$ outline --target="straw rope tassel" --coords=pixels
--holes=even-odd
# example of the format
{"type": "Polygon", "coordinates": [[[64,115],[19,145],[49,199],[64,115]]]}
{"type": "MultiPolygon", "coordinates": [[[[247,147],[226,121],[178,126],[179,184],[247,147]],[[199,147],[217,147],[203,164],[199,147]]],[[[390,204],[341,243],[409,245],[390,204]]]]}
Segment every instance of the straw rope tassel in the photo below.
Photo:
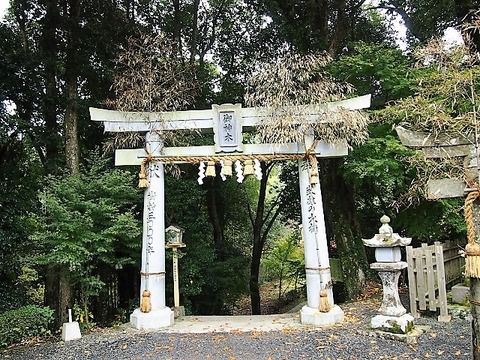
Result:
{"type": "Polygon", "coordinates": [[[465,203],[464,211],[465,219],[467,227],[467,238],[468,242],[465,249],[466,260],[465,267],[465,276],[476,278],[480,278],[480,245],[476,241],[476,235],[474,218],[473,211],[473,206],[476,199],[480,197],[480,191],[478,190],[469,193],[466,198],[465,203]]]}
{"type": "Polygon", "coordinates": [[[330,311],[331,310],[331,306],[328,299],[328,293],[326,289],[322,289],[320,292],[320,302],[319,311],[325,313],[330,311]]]}
{"type": "Polygon", "coordinates": [[[140,307],[140,311],[144,313],[149,313],[151,310],[151,295],[150,291],[145,289],[143,292],[140,307]]]}
{"type": "Polygon", "coordinates": [[[149,158],[145,158],[141,163],[139,175],[139,180],[138,187],[141,188],[146,188],[150,185],[149,184],[146,173],[146,167],[147,163],[151,160],[149,158]]]}

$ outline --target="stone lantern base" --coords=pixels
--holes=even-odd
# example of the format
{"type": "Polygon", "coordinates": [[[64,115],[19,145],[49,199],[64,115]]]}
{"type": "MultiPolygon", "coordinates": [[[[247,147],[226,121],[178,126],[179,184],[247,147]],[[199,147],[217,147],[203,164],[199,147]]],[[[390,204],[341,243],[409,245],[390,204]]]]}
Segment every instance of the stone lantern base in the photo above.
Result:
{"type": "Polygon", "coordinates": [[[334,325],[332,324],[343,322],[344,316],[343,310],[337,305],[333,306],[329,312],[321,312],[317,309],[311,308],[305,305],[302,308],[300,312],[301,323],[308,325],[321,326],[334,325]]]}
{"type": "Polygon", "coordinates": [[[414,326],[414,319],[412,315],[408,314],[405,314],[401,316],[397,316],[377,315],[371,319],[371,327],[374,329],[384,330],[389,332],[405,334],[412,330],[414,326]]]}
{"type": "Polygon", "coordinates": [[[154,310],[147,313],[143,313],[137,308],[130,316],[130,324],[135,328],[139,330],[159,329],[160,328],[170,326],[174,324],[174,313],[168,306],[160,310],[154,310]]]}

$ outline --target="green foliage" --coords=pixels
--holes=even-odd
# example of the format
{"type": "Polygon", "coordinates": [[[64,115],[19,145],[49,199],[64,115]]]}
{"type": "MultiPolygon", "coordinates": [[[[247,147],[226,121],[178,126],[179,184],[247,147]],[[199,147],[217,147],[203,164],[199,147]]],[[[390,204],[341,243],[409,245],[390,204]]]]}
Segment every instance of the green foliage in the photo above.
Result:
{"type": "Polygon", "coordinates": [[[33,305],[27,305],[14,310],[10,310],[0,314],[0,348],[27,340],[32,337],[49,335],[48,327],[53,320],[53,311],[47,307],[41,307],[33,305]]]}
{"type": "Polygon", "coordinates": [[[119,269],[128,264],[134,264],[138,260],[141,227],[139,222],[137,205],[141,199],[139,191],[132,188],[135,178],[131,173],[119,170],[107,170],[105,161],[94,157],[87,169],[78,176],[60,177],[51,177],[47,179],[44,191],[39,195],[43,211],[31,216],[30,220],[34,230],[31,238],[36,248],[35,262],[39,265],[59,265],[69,273],[73,284],[79,285],[82,295],[86,299],[97,294],[104,284],[96,271],[101,267],[119,269]]]}
{"type": "MultiPolygon", "coordinates": [[[[433,0],[382,0],[378,2],[387,9],[391,9],[399,14],[404,22],[408,30],[407,35],[412,43],[419,40],[423,42],[429,38],[442,35],[444,30],[450,26],[455,26],[459,20],[466,14],[461,15],[460,7],[467,2],[462,1],[458,1],[458,7],[455,6],[456,1],[450,0],[443,0],[439,1],[433,0]],[[456,19],[458,15],[460,19],[456,19]]],[[[471,5],[474,9],[476,1],[472,1],[471,5]]]]}
{"type": "Polygon", "coordinates": [[[413,238],[413,246],[417,246],[421,243],[432,243],[436,241],[440,241],[462,239],[466,239],[466,225],[464,220],[462,208],[463,204],[463,199],[446,199],[433,202],[425,200],[414,206],[402,209],[395,218],[395,230],[405,233],[408,236],[413,238]]]}
{"type": "Polygon", "coordinates": [[[417,83],[417,92],[415,96],[407,97],[399,100],[379,113],[380,117],[388,119],[396,124],[401,123],[415,130],[431,132],[436,136],[440,133],[456,136],[460,134],[467,136],[473,133],[474,123],[474,103],[478,103],[480,99],[480,66],[459,68],[449,67],[445,69],[432,65],[417,71],[414,78],[417,83]]]}
{"type": "Polygon", "coordinates": [[[411,73],[411,62],[407,56],[402,53],[399,49],[387,46],[383,44],[374,44],[362,42],[358,42],[353,45],[353,49],[346,54],[341,56],[329,66],[330,73],[336,78],[351,83],[356,89],[357,94],[361,95],[368,94],[372,94],[373,98],[373,107],[377,107],[382,105],[391,100],[399,99],[408,95],[412,94],[415,83],[411,73]]]}
{"type": "Polygon", "coordinates": [[[302,246],[299,244],[300,234],[292,229],[284,228],[284,235],[273,241],[271,250],[267,253],[263,262],[265,274],[265,280],[270,281],[275,280],[279,280],[279,299],[282,294],[282,290],[286,290],[292,282],[297,286],[304,282],[300,279],[304,276],[304,258],[302,246]],[[285,286],[285,282],[287,282],[287,286],[285,286]]]}
{"type": "MultiPolygon", "coordinates": [[[[167,224],[175,224],[181,226],[185,231],[183,239],[187,246],[180,250],[181,255],[179,262],[181,302],[186,306],[187,310],[195,314],[211,314],[228,313],[236,300],[246,292],[246,288],[248,273],[248,259],[246,255],[249,242],[249,232],[245,225],[247,214],[241,204],[243,197],[241,190],[241,185],[230,179],[215,189],[217,197],[229,199],[221,203],[222,207],[220,211],[224,225],[225,243],[225,253],[223,258],[218,257],[215,250],[206,201],[206,186],[198,186],[196,179],[196,169],[190,166],[181,167],[185,174],[180,180],[166,175],[166,204],[167,224]]],[[[167,276],[167,298],[173,303],[172,279],[167,276]]],[[[167,268],[166,272],[171,274],[171,252],[167,251],[167,268]]]]}
{"type": "Polygon", "coordinates": [[[29,230],[27,216],[38,209],[38,203],[36,199],[36,194],[40,184],[41,169],[39,167],[39,162],[30,149],[31,144],[28,139],[20,139],[18,135],[17,119],[2,111],[2,90],[0,85],[0,134],[0,274],[0,311],[12,308],[16,304],[23,304],[22,299],[26,298],[25,288],[18,285],[17,277],[21,272],[23,258],[30,252],[31,246],[28,236],[29,230]]]}
{"type": "Polygon", "coordinates": [[[386,135],[382,137],[371,137],[365,144],[354,149],[347,158],[343,166],[344,177],[355,189],[355,201],[364,233],[376,233],[378,229],[378,220],[383,214],[394,215],[394,203],[399,199],[401,195],[408,191],[411,182],[415,175],[415,170],[410,168],[407,160],[414,152],[403,146],[397,138],[391,135],[386,135]]]}

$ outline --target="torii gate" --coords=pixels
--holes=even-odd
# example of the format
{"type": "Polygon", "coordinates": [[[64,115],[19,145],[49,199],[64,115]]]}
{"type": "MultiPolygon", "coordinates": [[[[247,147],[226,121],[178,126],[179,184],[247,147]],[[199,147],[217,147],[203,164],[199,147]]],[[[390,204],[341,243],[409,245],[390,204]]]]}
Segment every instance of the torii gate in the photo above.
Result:
{"type": "MultiPolygon", "coordinates": [[[[466,262],[464,276],[470,278],[470,292],[469,301],[471,305],[472,321],[472,358],[480,359],[480,325],[478,321],[480,310],[480,254],[478,250],[480,247],[479,240],[480,213],[478,205],[475,205],[476,209],[474,214],[474,203],[479,195],[477,186],[480,182],[480,164],[478,142],[477,135],[474,140],[460,133],[455,137],[444,135],[434,137],[431,133],[409,130],[397,125],[396,131],[402,144],[410,148],[422,151],[425,158],[438,159],[455,158],[463,162],[463,173],[461,177],[454,178],[432,179],[427,181],[427,198],[431,200],[466,197],[464,209],[467,228],[467,244],[465,249],[466,262]]],[[[415,299],[410,298],[411,307],[416,306],[415,299]]]]}
{"type": "MultiPolygon", "coordinates": [[[[242,108],[240,104],[213,105],[211,110],[202,110],[153,113],[127,112],[90,108],[91,120],[103,122],[106,132],[145,132],[145,149],[115,150],[115,162],[117,166],[147,164],[148,172],[144,200],[141,281],[140,297],[145,295],[148,288],[149,304],[135,310],[130,317],[131,324],[138,329],[153,329],[172,325],[174,321],[173,311],[165,305],[165,225],[164,202],[164,163],[200,163],[199,184],[205,174],[204,162],[208,162],[207,176],[212,175],[212,162],[220,161],[223,167],[221,177],[231,174],[224,165],[236,160],[237,179],[241,182],[243,176],[240,161],[247,159],[250,172],[255,158],[274,160],[298,159],[302,222],[304,233],[304,248],[307,294],[307,304],[301,310],[301,323],[320,326],[343,321],[343,312],[334,302],[321,191],[318,179],[317,157],[340,157],[349,154],[346,142],[331,144],[316,140],[311,136],[305,136],[305,143],[271,144],[242,144],[242,129],[258,127],[267,114],[264,108],[242,108]],[[194,130],[213,131],[215,146],[165,147],[157,131],[194,130]],[[313,161],[305,161],[307,151],[311,156],[313,161]]],[[[304,112],[311,122],[328,121],[328,113],[340,110],[358,110],[370,107],[371,95],[359,97],[325,104],[321,106],[307,106],[304,112]]],[[[261,176],[257,167],[256,175],[261,176]]]]}

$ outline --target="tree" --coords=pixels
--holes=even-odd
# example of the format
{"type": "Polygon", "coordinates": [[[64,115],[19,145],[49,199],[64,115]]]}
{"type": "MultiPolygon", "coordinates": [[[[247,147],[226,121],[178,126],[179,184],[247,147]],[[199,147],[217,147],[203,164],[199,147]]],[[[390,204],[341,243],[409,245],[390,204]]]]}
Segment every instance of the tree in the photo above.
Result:
{"type": "Polygon", "coordinates": [[[479,48],[480,40],[478,33],[474,28],[463,26],[466,24],[473,23],[475,18],[478,17],[478,8],[480,4],[479,0],[462,0],[458,1],[448,0],[441,1],[423,0],[419,1],[405,0],[381,0],[375,8],[380,8],[385,10],[391,14],[397,14],[402,18],[403,22],[407,29],[407,35],[412,43],[420,42],[424,44],[432,38],[441,36],[447,27],[460,27],[465,40],[469,38],[473,40],[469,46],[472,53],[478,52],[479,48]]]}
{"type": "Polygon", "coordinates": [[[252,209],[248,198],[247,205],[249,212],[249,216],[252,228],[252,253],[250,267],[250,277],[249,284],[251,303],[252,314],[257,315],[261,314],[261,302],[259,284],[260,265],[263,251],[268,238],[269,233],[281,210],[279,204],[280,196],[278,193],[273,195],[275,198],[267,203],[267,188],[270,176],[274,168],[274,163],[269,163],[261,162],[262,179],[260,181],[255,210],[252,209]]]}
{"type": "Polygon", "coordinates": [[[287,231],[287,234],[279,238],[274,242],[273,247],[267,254],[264,263],[266,272],[271,280],[272,279],[278,280],[278,299],[280,300],[285,290],[283,286],[288,279],[291,285],[292,279],[295,283],[295,291],[298,283],[298,277],[304,274],[304,257],[303,250],[299,244],[299,234],[291,229],[285,228],[282,230],[287,231]]]}
{"type": "MultiPolygon", "coordinates": [[[[50,178],[40,196],[42,211],[31,217],[34,228],[31,241],[35,244],[35,260],[39,265],[48,266],[68,274],[66,280],[72,290],[78,289],[80,306],[88,322],[92,296],[98,295],[105,284],[102,268],[108,268],[110,272],[136,262],[136,254],[139,250],[141,227],[136,215],[138,211],[133,204],[139,204],[140,193],[130,191],[134,176],[128,172],[117,170],[105,171],[105,162],[95,159],[87,170],[75,176],[69,176],[62,178],[50,178]]],[[[65,308],[54,308],[57,313],[64,312],[65,308]]],[[[70,308],[74,303],[66,303],[70,308]]],[[[61,307],[64,302],[58,302],[61,307]]]]}
{"type": "Polygon", "coordinates": [[[300,1],[290,0],[286,1],[270,0],[265,2],[264,9],[265,13],[273,19],[274,26],[278,28],[281,37],[295,48],[299,53],[307,53],[313,50],[322,50],[327,51],[333,57],[339,54],[344,47],[351,41],[382,42],[392,40],[383,22],[379,22],[377,14],[366,12],[362,9],[366,0],[342,0],[300,1]],[[358,31],[359,27],[363,31],[358,31]]]}

